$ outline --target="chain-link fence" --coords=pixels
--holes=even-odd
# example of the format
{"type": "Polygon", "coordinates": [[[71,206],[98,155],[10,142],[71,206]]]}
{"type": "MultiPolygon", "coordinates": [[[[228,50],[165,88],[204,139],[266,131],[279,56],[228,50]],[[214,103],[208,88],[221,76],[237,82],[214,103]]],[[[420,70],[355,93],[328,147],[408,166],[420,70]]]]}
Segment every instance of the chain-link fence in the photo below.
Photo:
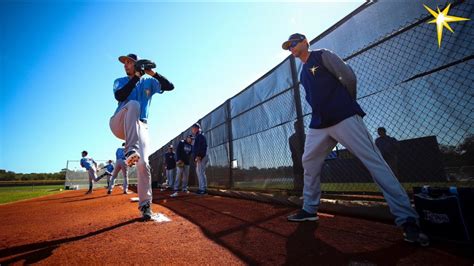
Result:
{"type": "MultiPolygon", "coordinates": [[[[66,168],[65,187],[67,189],[89,189],[89,177],[88,173],[85,169],[80,166],[80,160],[68,160],[66,168]]],[[[128,185],[137,184],[136,166],[128,169],[128,176],[129,180],[128,185]]],[[[108,160],[94,160],[97,162],[99,170],[97,174],[98,177],[104,174],[105,172],[104,166],[107,164],[108,160]]],[[[107,176],[105,176],[98,182],[93,184],[95,188],[102,187],[106,187],[108,180],[107,176]]],[[[123,184],[124,180],[121,170],[115,181],[115,185],[119,185],[123,184]]]]}
{"type": "MultiPolygon", "coordinates": [[[[435,10],[437,4],[442,11],[448,3],[444,1],[386,1],[367,2],[311,42],[311,49],[325,48],[333,51],[342,57],[354,70],[358,79],[358,102],[367,114],[364,120],[373,138],[377,139],[377,128],[384,127],[389,135],[398,140],[398,150],[388,163],[400,181],[410,193],[413,186],[420,184],[474,186],[474,89],[474,21],[451,23],[454,33],[445,30],[441,46],[438,46],[435,24],[427,24],[434,17],[423,7],[423,3],[435,10]]],[[[304,147],[305,133],[311,119],[311,109],[305,99],[305,92],[298,80],[302,66],[301,62],[290,56],[264,76],[200,120],[204,134],[208,141],[209,165],[207,171],[209,187],[248,190],[282,190],[300,193],[302,188],[303,170],[301,159],[304,147]]],[[[339,143],[325,161],[322,173],[322,188],[324,192],[378,193],[378,189],[364,165],[339,143]]],[[[189,128],[150,157],[154,182],[164,182],[163,165],[163,156],[169,144],[174,144],[191,132],[189,128]]],[[[471,18],[474,5],[473,1],[456,1],[451,6],[449,15],[471,18]]],[[[190,179],[191,185],[196,182],[193,172],[190,179]]]]}

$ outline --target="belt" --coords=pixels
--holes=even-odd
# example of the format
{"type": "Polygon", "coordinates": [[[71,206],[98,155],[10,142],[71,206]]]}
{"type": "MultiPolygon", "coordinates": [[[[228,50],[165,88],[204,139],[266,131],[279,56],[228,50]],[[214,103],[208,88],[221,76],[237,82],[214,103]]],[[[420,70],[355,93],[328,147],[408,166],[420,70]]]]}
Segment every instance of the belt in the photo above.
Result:
{"type": "Polygon", "coordinates": [[[145,119],[140,119],[140,121],[146,124],[147,124],[147,120],[145,119]]]}

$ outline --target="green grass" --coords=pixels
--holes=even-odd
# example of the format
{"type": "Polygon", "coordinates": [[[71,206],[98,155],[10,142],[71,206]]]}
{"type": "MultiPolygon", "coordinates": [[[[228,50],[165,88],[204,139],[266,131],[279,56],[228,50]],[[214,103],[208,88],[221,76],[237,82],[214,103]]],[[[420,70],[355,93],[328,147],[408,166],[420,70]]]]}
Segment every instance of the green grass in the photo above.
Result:
{"type": "MultiPolygon", "coordinates": [[[[380,193],[380,191],[375,183],[371,182],[372,183],[321,183],[321,190],[324,192],[347,193],[353,192],[358,193],[362,193],[366,192],[371,193],[380,193]]],[[[257,180],[255,181],[235,182],[235,187],[237,188],[251,190],[251,189],[264,190],[290,190],[294,187],[292,183],[269,183],[265,184],[264,180],[257,180]]],[[[412,193],[413,191],[413,187],[420,187],[424,185],[429,185],[432,187],[447,187],[451,186],[464,187],[474,187],[474,182],[423,182],[401,183],[407,192],[412,193]]]]}
{"type": "Polygon", "coordinates": [[[64,189],[64,185],[42,185],[40,186],[22,186],[4,187],[0,187],[0,204],[2,204],[21,200],[33,198],[52,194],[59,193],[60,189],[64,189]]]}

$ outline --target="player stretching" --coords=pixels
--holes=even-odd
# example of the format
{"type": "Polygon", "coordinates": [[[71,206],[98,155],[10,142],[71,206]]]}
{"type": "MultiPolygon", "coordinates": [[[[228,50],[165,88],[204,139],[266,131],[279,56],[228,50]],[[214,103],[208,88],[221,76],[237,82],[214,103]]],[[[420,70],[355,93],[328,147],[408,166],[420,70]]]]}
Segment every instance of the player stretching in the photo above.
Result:
{"type": "Polygon", "coordinates": [[[91,194],[93,190],[93,182],[91,181],[97,182],[103,177],[97,177],[97,164],[92,158],[88,157],[87,158],[88,153],[87,151],[83,151],[82,153],[82,157],[80,161],[80,165],[87,170],[89,177],[89,190],[85,193],[87,194],[91,194]]]}

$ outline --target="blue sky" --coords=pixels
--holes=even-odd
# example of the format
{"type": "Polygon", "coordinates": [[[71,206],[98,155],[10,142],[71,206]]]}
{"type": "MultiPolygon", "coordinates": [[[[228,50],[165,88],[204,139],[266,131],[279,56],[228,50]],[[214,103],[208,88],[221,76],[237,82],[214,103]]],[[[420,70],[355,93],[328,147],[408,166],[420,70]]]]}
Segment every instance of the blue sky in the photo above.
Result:
{"type": "Polygon", "coordinates": [[[117,105],[112,92],[113,80],[126,75],[116,57],[132,52],[155,61],[159,72],[175,84],[175,91],[154,96],[149,113],[149,124],[152,152],[157,149],[226,100],[245,88],[289,55],[281,49],[281,44],[291,33],[300,32],[312,39],[359,6],[364,1],[333,1],[272,3],[166,2],[117,3],[111,2],[2,2],[0,6],[1,53],[0,63],[0,169],[18,172],[57,172],[66,166],[66,161],[80,159],[80,151],[87,150],[94,159],[114,159],[115,149],[122,144],[110,131],[108,122],[117,105]]]}

